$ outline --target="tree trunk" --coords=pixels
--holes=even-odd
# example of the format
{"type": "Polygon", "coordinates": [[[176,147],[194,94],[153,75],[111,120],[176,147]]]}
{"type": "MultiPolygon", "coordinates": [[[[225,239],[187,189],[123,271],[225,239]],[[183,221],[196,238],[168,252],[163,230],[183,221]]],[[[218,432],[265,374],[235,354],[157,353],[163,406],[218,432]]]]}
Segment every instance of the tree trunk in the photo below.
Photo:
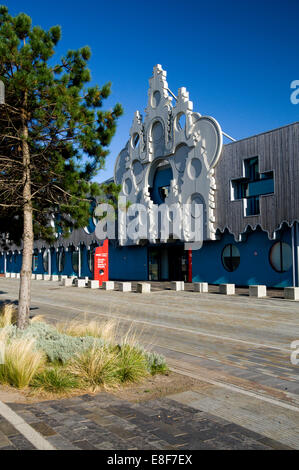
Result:
{"type": "Polygon", "coordinates": [[[30,152],[28,142],[28,129],[25,111],[22,111],[22,143],[23,165],[23,202],[23,247],[22,266],[20,278],[19,300],[18,309],[18,321],[17,325],[19,329],[24,329],[28,326],[29,318],[31,295],[32,256],[34,238],[33,229],[33,213],[31,197],[31,185],[30,162],[30,152]]]}

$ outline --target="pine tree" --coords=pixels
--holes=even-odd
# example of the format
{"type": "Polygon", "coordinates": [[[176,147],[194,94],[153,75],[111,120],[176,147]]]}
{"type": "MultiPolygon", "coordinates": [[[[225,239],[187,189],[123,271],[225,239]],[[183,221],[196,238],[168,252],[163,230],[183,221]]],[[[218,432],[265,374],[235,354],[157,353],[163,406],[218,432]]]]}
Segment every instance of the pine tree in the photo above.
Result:
{"type": "Polygon", "coordinates": [[[29,318],[31,273],[34,237],[51,240],[56,229],[67,236],[71,229],[86,226],[90,215],[90,198],[100,194],[99,185],[91,181],[103,166],[108,152],[107,148],[116,130],[117,119],[122,113],[122,106],[117,104],[109,111],[102,111],[103,101],[110,95],[111,85],[87,87],[92,77],[87,65],[91,55],[89,47],[69,51],[56,65],[52,65],[56,46],[60,39],[61,31],[60,26],[55,26],[46,31],[37,25],[33,27],[31,18],[22,12],[13,18],[5,6],[0,6],[0,78],[5,86],[5,104],[0,105],[0,214],[1,232],[8,231],[11,239],[19,240],[22,232],[23,253],[19,295],[18,318],[18,328],[26,328],[29,318]],[[56,228],[51,222],[56,220],[56,228]]]}

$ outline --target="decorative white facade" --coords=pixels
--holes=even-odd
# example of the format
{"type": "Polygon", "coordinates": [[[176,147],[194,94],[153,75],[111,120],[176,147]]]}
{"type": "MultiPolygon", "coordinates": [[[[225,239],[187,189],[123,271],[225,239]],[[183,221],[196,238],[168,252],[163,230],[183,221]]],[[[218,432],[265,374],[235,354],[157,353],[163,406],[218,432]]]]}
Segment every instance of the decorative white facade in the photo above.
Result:
{"type": "MultiPolygon", "coordinates": [[[[130,138],[126,146],[120,153],[116,162],[114,176],[115,182],[123,187],[120,195],[126,197],[132,203],[139,203],[145,205],[148,210],[151,243],[159,242],[166,242],[157,231],[153,218],[153,202],[150,191],[153,186],[154,179],[157,168],[168,164],[171,168],[173,177],[170,183],[169,191],[164,202],[168,206],[174,204],[181,207],[185,204],[203,204],[203,240],[215,240],[215,203],[214,199],[216,186],[214,175],[214,170],[222,153],[222,132],[219,124],[214,118],[202,116],[198,113],[193,111],[193,103],[189,99],[189,94],[185,88],[180,88],[176,100],[171,96],[166,79],[166,73],[159,64],[153,68],[153,77],[149,80],[148,103],[143,121],[140,111],[136,111],[130,133],[130,138]]],[[[181,241],[189,241],[187,231],[181,241]]]]}

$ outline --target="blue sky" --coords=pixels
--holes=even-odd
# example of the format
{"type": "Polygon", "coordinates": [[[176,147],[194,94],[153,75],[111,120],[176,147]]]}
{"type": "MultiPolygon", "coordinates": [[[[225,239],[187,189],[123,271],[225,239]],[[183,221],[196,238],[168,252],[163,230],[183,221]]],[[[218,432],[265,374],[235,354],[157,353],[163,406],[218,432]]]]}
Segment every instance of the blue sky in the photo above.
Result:
{"type": "Polygon", "coordinates": [[[176,94],[179,87],[185,86],[188,90],[196,112],[216,117],[225,132],[239,139],[278,127],[299,120],[299,105],[292,105],[290,99],[290,83],[294,80],[299,80],[299,0],[227,0],[223,1],[179,0],[110,0],[42,0],[14,0],[1,2],[7,5],[13,15],[23,11],[33,17],[33,23],[46,28],[58,24],[62,26],[62,39],[57,50],[58,59],[67,49],[90,45],[93,54],[90,66],[93,82],[101,85],[105,82],[112,81],[112,95],[107,102],[106,108],[120,101],[126,112],[119,122],[117,132],[110,147],[105,170],[100,173],[97,180],[102,181],[113,175],[114,162],[119,152],[126,144],[134,113],[137,108],[143,114],[147,101],[148,80],[155,64],[160,63],[167,72],[169,88],[176,94]]]}

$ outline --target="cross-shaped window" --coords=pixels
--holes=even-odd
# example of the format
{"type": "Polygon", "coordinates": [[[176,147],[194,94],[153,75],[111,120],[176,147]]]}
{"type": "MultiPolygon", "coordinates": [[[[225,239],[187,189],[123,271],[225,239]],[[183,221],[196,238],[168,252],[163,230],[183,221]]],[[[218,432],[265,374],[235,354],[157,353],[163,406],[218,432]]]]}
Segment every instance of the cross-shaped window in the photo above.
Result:
{"type": "Polygon", "coordinates": [[[273,171],[269,171],[262,173],[259,172],[259,164],[258,157],[253,157],[243,161],[243,177],[231,181],[231,201],[239,200],[243,199],[244,216],[260,215],[260,196],[266,195],[274,193],[274,175],[273,171]]]}

